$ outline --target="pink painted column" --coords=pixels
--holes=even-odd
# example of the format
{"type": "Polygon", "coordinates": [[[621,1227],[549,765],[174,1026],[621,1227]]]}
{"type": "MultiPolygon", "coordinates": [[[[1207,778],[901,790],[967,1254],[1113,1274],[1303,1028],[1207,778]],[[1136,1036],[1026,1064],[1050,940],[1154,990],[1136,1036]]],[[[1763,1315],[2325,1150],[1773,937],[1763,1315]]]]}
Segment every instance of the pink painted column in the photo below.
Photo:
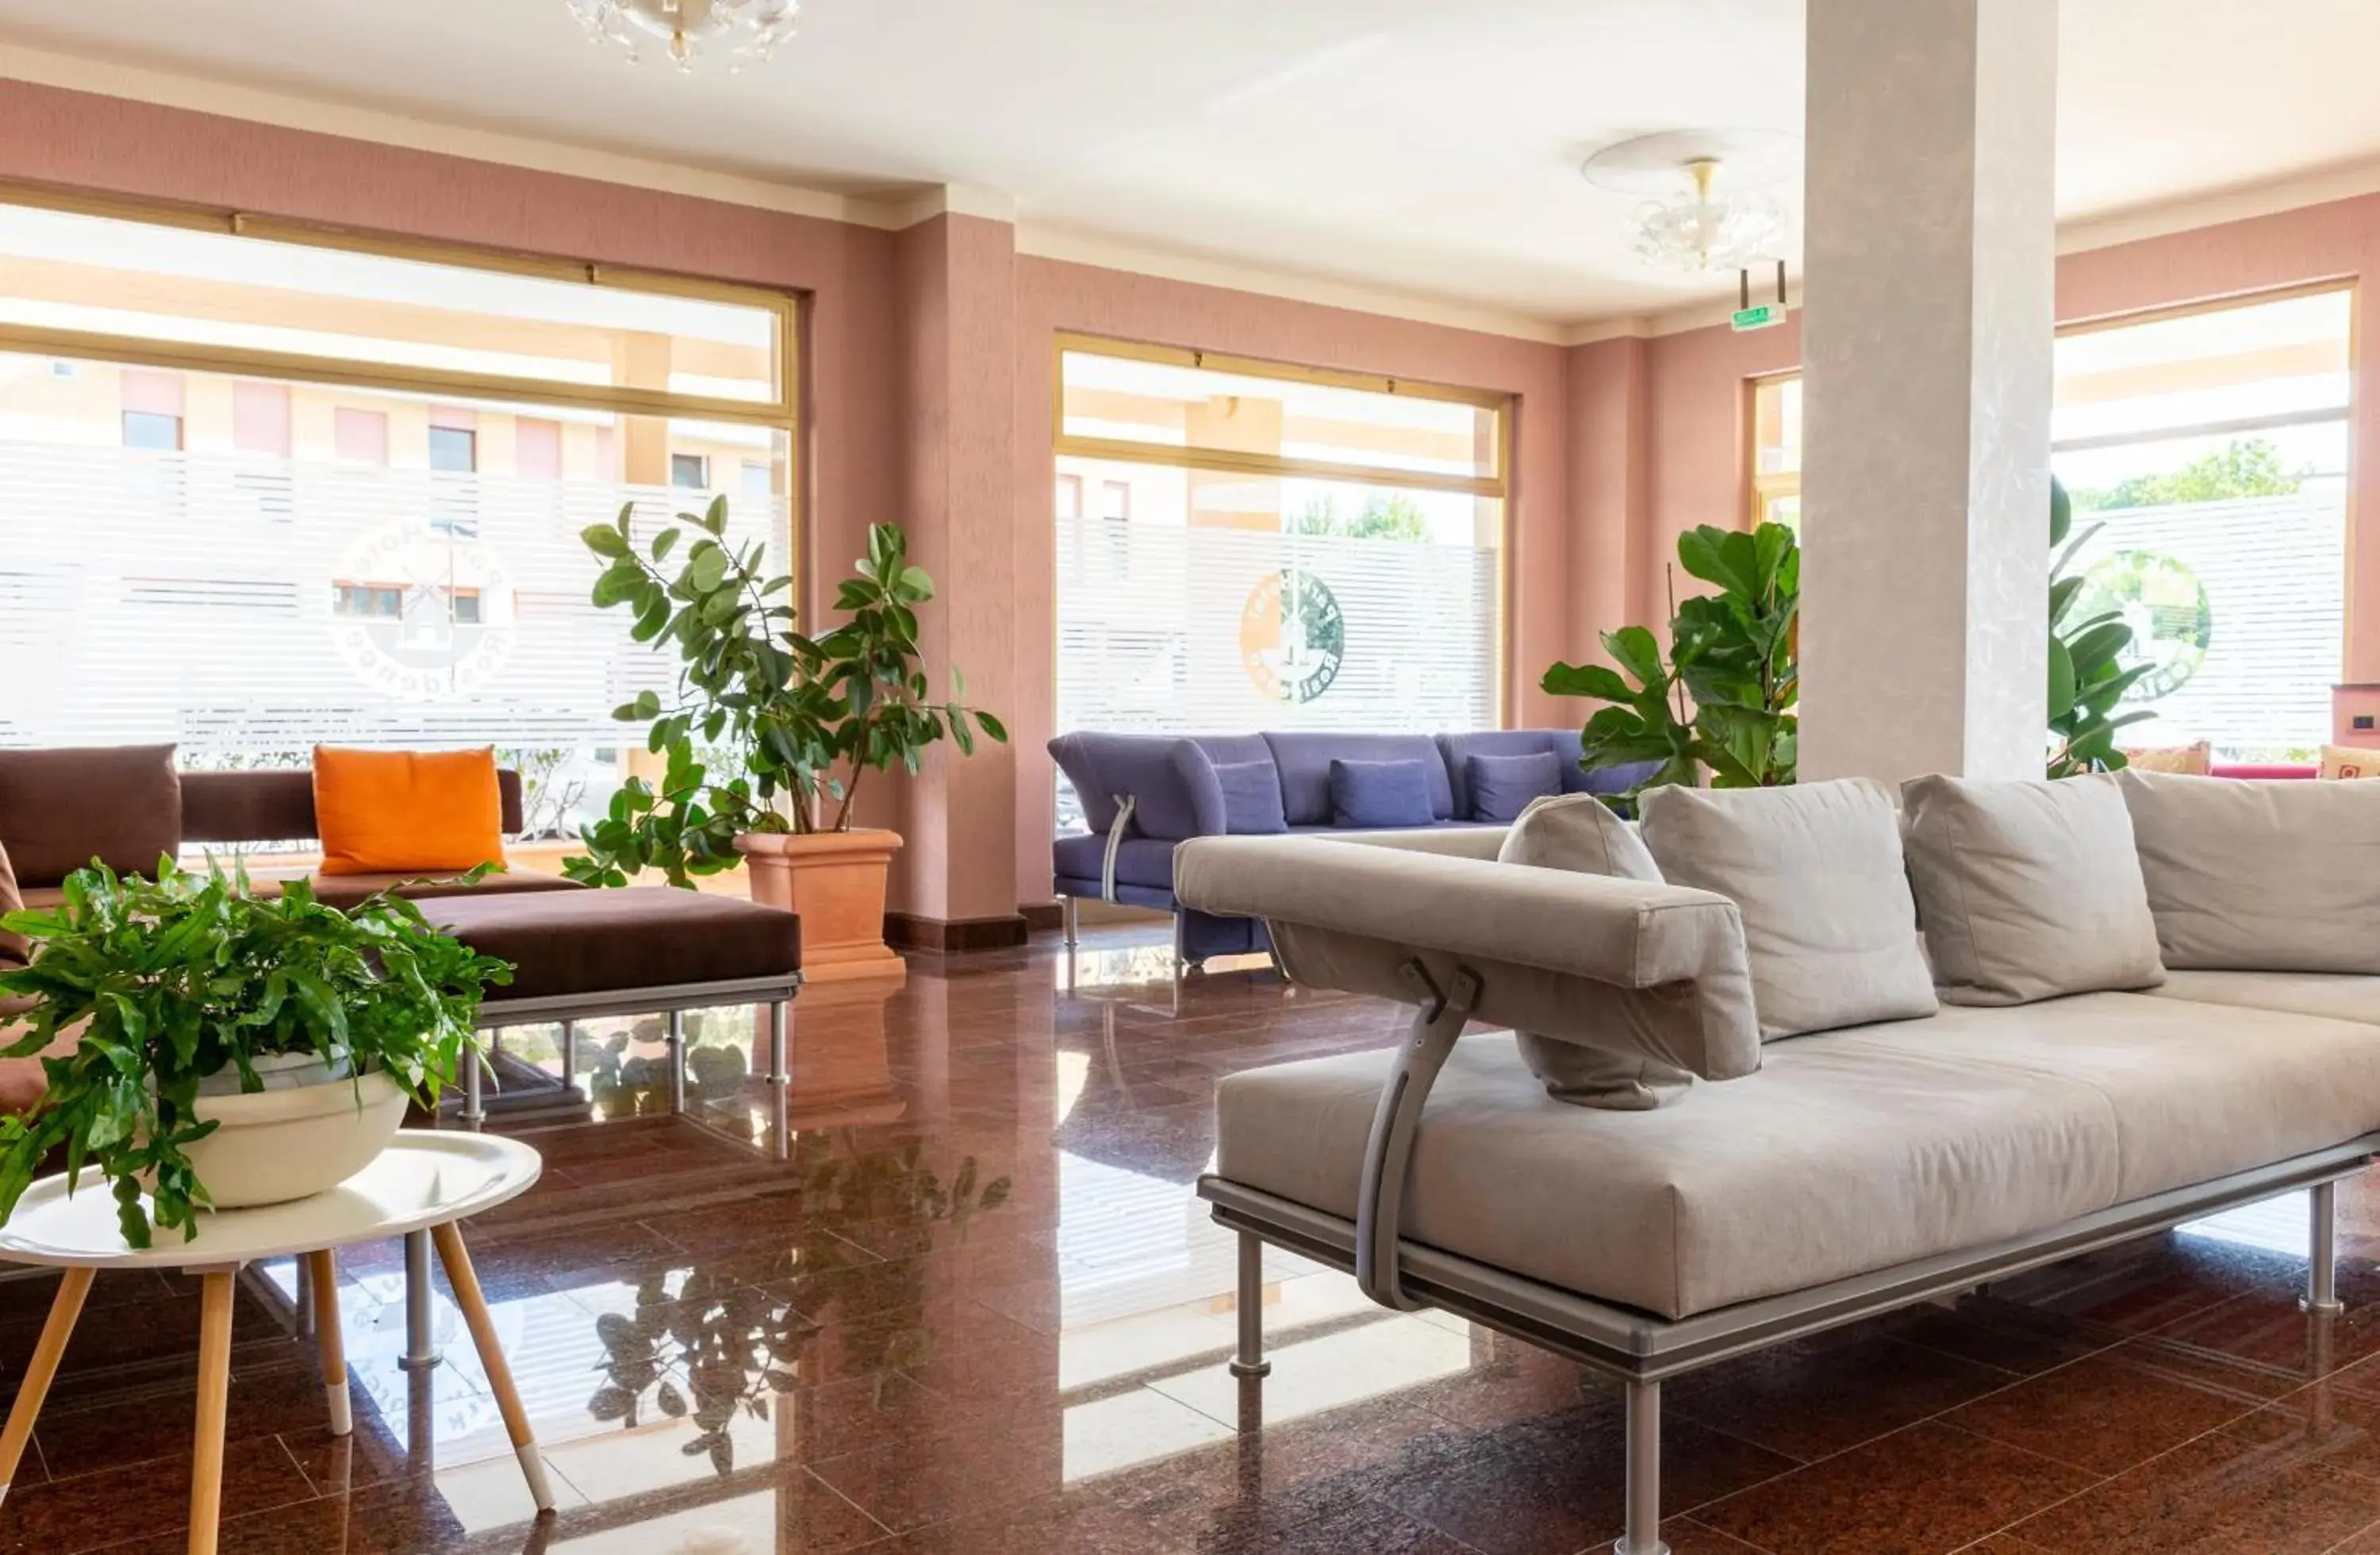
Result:
{"type": "Polygon", "coordinates": [[[1568,616],[1565,658],[1573,662],[1603,662],[1600,635],[1630,623],[1635,611],[1632,581],[1645,570],[1650,544],[1648,342],[1626,336],[1570,348],[1567,413],[1569,499],[1568,616]]]}
{"type": "MultiPolygon", "coordinates": [[[[1016,349],[1014,232],[1008,223],[946,213],[908,229],[897,240],[895,271],[904,326],[899,371],[905,435],[899,510],[914,562],[933,576],[938,593],[920,619],[932,696],[947,699],[953,663],[965,671],[967,700],[1004,716],[1014,711],[1016,650],[1014,408],[1016,349]]],[[[970,758],[947,742],[929,754],[919,775],[902,784],[898,822],[907,844],[894,865],[892,910],[935,926],[965,925],[969,942],[1022,942],[1015,863],[1015,760],[1010,747],[984,741],[970,758]]]]}

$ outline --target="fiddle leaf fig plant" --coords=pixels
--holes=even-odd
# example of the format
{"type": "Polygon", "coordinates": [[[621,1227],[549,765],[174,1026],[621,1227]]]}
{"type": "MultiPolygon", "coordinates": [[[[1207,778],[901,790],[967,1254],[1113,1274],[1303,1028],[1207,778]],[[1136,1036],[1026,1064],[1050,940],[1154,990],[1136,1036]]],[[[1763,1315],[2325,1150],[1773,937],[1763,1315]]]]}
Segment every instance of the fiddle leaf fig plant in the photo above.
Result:
{"type": "Polygon", "coordinates": [[[917,608],[935,597],[932,578],[908,560],[904,531],[890,523],[870,528],[866,554],[835,594],[843,623],[814,638],[797,629],[790,576],[767,576],[761,542],[730,546],[726,499],[716,498],[703,515],[683,514],[639,550],[631,534],[633,506],[623,506],[614,524],[589,527],[582,541],[606,565],[592,589],[596,606],[633,613],[632,638],[679,656],[677,685],[668,697],[649,689],[613,711],[618,722],[646,725],[646,748],[665,759],[660,784],[632,776],[601,820],[580,831],[589,853],[565,861],[565,873],[588,884],[624,885],[637,872],[654,868],[678,887],[735,867],[740,833],[847,831],[864,774],[898,766],[916,773],[927,750],[946,737],[970,755],[978,735],[1005,742],[1007,731],[996,715],[965,704],[965,679],[953,669],[949,699],[934,699],[922,662],[917,608]]]}
{"type": "Polygon", "coordinates": [[[1706,771],[1714,787],[1752,787],[1791,784],[1796,771],[1799,552],[1791,529],[1766,523],[1750,534],[1705,525],[1679,538],[1679,565],[1717,589],[1675,606],[1667,657],[1651,631],[1639,626],[1621,628],[1601,638],[1615,666],[1556,662],[1540,683],[1548,694],[1586,697],[1613,704],[1592,714],[1583,729],[1583,766],[1588,771],[1653,761],[1656,769],[1617,800],[1625,805],[1645,787],[1668,784],[1698,785],[1706,771]]]}
{"type": "Polygon", "coordinates": [[[429,924],[414,902],[382,893],[345,910],[319,902],[302,878],[266,896],[252,893],[244,870],[187,873],[164,858],[154,881],[94,866],[67,877],[57,907],[10,914],[4,922],[35,947],[29,966],[0,974],[0,999],[30,1003],[6,1028],[14,1035],[0,1057],[42,1056],[47,1088],[28,1113],[0,1119],[0,1221],[6,1219],[53,1151],[62,1149],[70,1183],[88,1162],[108,1180],[127,1242],[146,1248],[153,1227],[197,1235],[196,1215],[211,1202],[185,1150],[217,1126],[197,1115],[200,1082],[236,1070],[243,1092],[263,1089],[255,1062],[272,1055],[311,1054],[354,1079],[377,1069],[426,1109],[480,1051],[475,1016],[486,985],[511,982],[510,965],[478,954],[429,924]]]}
{"type": "Polygon", "coordinates": [[[2046,771],[2051,779],[2122,769],[2128,759],[2114,738],[2120,729],[2155,716],[2149,710],[2116,711],[2128,693],[2153,668],[2148,663],[2126,666],[2122,660],[2132,645],[2132,629],[2115,610],[2069,621],[2086,581],[2082,573],[2070,570],[2078,554],[2098,530],[2096,524],[2070,539],[2072,504],[2064,486],[2053,477],[2049,535],[2055,555],[2049,586],[2047,705],[2050,744],[2046,771]]]}

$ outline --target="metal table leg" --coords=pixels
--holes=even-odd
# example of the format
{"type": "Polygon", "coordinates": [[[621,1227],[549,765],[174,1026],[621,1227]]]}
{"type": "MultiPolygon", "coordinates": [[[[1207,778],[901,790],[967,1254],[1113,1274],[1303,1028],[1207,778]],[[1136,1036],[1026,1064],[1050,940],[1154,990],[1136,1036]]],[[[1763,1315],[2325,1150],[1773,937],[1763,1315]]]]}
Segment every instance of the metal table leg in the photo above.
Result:
{"type": "Polygon", "coordinates": [[[433,1289],[431,1272],[431,1239],[427,1230],[408,1233],[404,1237],[406,1278],[407,1344],[400,1365],[407,1370],[425,1370],[436,1367],[442,1358],[433,1332],[433,1289]]]}

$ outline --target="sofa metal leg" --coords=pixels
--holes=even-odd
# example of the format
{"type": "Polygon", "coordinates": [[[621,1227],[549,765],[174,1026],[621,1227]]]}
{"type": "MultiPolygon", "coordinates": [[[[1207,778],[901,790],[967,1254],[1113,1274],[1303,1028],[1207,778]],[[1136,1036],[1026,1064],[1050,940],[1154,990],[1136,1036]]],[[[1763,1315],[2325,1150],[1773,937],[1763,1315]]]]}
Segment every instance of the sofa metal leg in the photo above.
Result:
{"type": "MultiPolygon", "coordinates": [[[[465,1105],[459,1118],[468,1131],[477,1132],[480,1131],[485,1116],[483,1099],[483,1075],[487,1059],[481,1053],[467,1051],[463,1057],[465,1105]]],[[[491,1033],[492,1051],[495,1034],[491,1033]]]]}
{"type": "Polygon", "coordinates": [[[442,1357],[434,1340],[432,1318],[433,1290],[431,1271],[431,1236],[426,1229],[407,1234],[404,1239],[406,1290],[407,1347],[399,1364],[407,1370],[423,1371],[437,1366],[442,1357]]]}
{"type": "Polygon", "coordinates": [[[567,1092],[576,1088],[577,1065],[577,1027],[576,1020],[565,1019],[560,1022],[560,1082],[563,1089],[567,1092]]]}
{"type": "Polygon", "coordinates": [[[1078,898],[1071,894],[1062,897],[1063,944],[1065,949],[1072,951],[1077,948],[1079,943],[1079,932],[1078,898]]]}
{"type": "Polygon", "coordinates": [[[1270,1364],[1263,1358],[1262,1307],[1263,1290],[1262,1243],[1253,1233],[1241,1232],[1237,1242],[1237,1344],[1235,1356],[1229,1366],[1230,1374],[1242,1378],[1261,1378],[1269,1374],[1270,1364]]]}
{"type": "Polygon", "coordinates": [[[790,1158],[790,1004],[782,999],[770,1004],[768,1085],[771,1093],[773,1133],[772,1143],[774,1158],[783,1161],[790,1158]]]}
{"type": "Polygon", "coordinates": [[[668,1068],[668,1103],[670,1114],[676,1115],[685,1112],[686,1093],[686,1049],[684,1011],[672,1009],[667,1015],[667,1033],[665,1042],[665,1056],[668,1068]]]}
{"type": "Polygon", "coordinates": [[[1626,1439],[1625,1536],[1614,1545],[1615,1555],[1669,1555],[1669,1548],[1660,1538],[1660,1382],[1633,1380],[1626,1383],[1626,1439]]]}
{"type": "Polygon", "coordinates": [[[2310,1190],[2311,1252],[2308,1292],[2301,1304],[2306,1311],[2321,1314],[2335,1314],[2344,1309],[2336,1294],[2336,1183],[2322,1183],[2310,1190]]]}

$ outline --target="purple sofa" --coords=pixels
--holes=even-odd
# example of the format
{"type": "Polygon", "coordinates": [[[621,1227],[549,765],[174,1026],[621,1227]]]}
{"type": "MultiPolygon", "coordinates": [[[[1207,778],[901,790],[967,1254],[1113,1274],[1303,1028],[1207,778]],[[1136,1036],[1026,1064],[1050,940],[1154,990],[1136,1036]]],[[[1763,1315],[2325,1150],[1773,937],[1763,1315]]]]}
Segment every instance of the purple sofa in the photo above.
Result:
{"type": "Polygon", "coordinates": [[[1269,951],[1269,936],[1257,920],[1215,917],[1182,907],[1173,893],[1173,850],[1189,838],[1232,834],[1336,833],[1330,779],[1332,762],[1422,761],[1427,780],[1431,829],[1501,825],[1510,818],[1480,816],[1472,781],[1472,759],[1548,755],[1557,758],[1562,792],[1620,793],[1634,785],[1650,767],[1613,768],[1589,775],[1579,768],[1580,737],[1577,730],[1535,729],[1430,735],[1283,732],[1232,736],[1073,733],[1051,740],[1048,748],[1080,798],[1089,831],[1054,839],[1054,893],[1067,905],[1070,939],[1075,903],[1087,897],[1172,913],[1177,955],[1193,966],[1213,956],[1269,951]]]}

